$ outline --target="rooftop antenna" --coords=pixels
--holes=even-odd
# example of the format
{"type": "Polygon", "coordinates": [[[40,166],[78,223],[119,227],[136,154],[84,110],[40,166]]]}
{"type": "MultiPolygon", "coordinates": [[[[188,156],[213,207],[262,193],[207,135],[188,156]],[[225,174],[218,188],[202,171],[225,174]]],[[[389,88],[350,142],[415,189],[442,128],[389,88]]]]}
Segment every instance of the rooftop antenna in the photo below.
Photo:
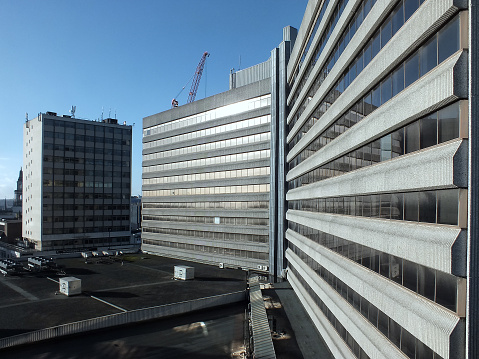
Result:
{"type": "Polygon", "coordinates": [[[104,109],[102,105],[102,110],[101,121],[103,121],[103,117],[104,109]]]}
{"type": "Polygon", "coordinates": [[[111,106],[109,110],[109,114],[108,118],[111,118],[111,106]]]}
{"type": "Polygon", "coordinates": [[[26,122],[28,122],[28,114],[26,111],[25,116],[26,122]]]}
{"type": "Polygon", "coordinates": [[[73,119],[74,117],[75,119],[76,106],[72,106],[71,110],[69,111],[71,114],[73,119]]]}
{"type": "Polygon", "coordinates": [[[241,68],[241,55],[239,55],[239,65],[238,70],[242,69],[241,68]]]}

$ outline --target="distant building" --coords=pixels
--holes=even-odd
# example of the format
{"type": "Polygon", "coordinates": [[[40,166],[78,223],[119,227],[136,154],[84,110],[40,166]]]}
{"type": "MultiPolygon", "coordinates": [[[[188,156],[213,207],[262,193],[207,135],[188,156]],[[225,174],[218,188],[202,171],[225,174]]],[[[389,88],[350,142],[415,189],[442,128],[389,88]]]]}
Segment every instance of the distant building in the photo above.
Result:
{"type": "Polygon", "coordinates": [[[107,119],[101,122],[78,119],[46,112],[24,124],[23,207],[23,237],[38,250],[50,250],[65,251],[130,244],[131,151],[132,131],[131,126],[119,125],[116,119],[107,119]]]}
{"type": "Polygon", "coordinates": [[[22,206],[23,186],[23,170],[21,169],[19,173],[19,176],[17,182],[17,186],[14,192],[14,198],[12,210],[15,213],[19,213],[21,216],[22,210],[22,206]]]}
{"type": "Polygon", "coordinates": [[[284,32],[284,40],[278,49],[273,50],[271,58],[266,62],[238,72],[231,75],[229,91],[144,118],[143,123],[143,175],[142,250],[155,254],[220,265],[256,269],[274,274],[277,262],[274,258],[278,253],[276,246],[278,235],[277,213],[279,204],[276,190],[278,180],[285,172],[278,171],[279,95],[277,88],[280,75],[285,78],[285,59],[289,53],[290,40],[296,30],[288,27],[284,32]]]}
{"type": "Polygon", "coordinates": [[[141,229],[141,196],[133,196],[131,197],[130,208],[130,212],[131,230],[133,234],[141,229]]]}

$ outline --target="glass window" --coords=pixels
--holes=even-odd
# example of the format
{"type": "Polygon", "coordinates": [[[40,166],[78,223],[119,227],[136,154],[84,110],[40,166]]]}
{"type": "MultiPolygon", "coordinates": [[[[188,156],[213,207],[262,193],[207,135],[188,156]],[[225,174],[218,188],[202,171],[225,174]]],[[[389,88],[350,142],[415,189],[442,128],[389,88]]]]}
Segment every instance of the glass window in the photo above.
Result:
{"type": "Polygon", "coordinates": [[[411,221],[418,221],[418,210],[419,212],[418,203],[419,199],[418,197],[418,193],[416,192],[411,192],[409,193],[405,193],[404,196],[404,220],[411,221]]]}
{"type": "Polygon", "coordinates": [[[438,62],[440,63],[457,51],[459,48],[459,20],[457,16],[453,21],[446,25],[443,29],[438,32],[438,62]]]}
{"type": "Polygon", "coordinates": [[[393,320],[389,317],[389,338],[393,343],[395,345],[399,348],[400,346],[401,331],[401,327],[393,320]]]}
{"type": "Polygon", "coordinates": [[[423,296],[433,301],[435,300],[435,270],[424,266],[418,266],[418,293],[423,296]]]}
{"type": "Polygon", "coordinates": [[[415,346],[416,342],[416,338],[413,335],[403,328],[401,328],[401,351],[402,351],[410,358],[415,358],[415,354],[416,350],[415,346]]]}
{"type": "Polygon", "coordinates": [[[364,67],[365,67],[370,63],[371,59],[371,55],[372,41],[369,41],[368,44],[364,50],[364,55],[363,53],[364,59],[364,67]]]}
{"type": "Polygon", "coordinates": [[[425,117],[420,120],[420,147],[421,149],[429,147],[437,144],[437,112],[429,115],[425,117]]]}
{"type": "Polygon", "coordinates": [[[421,192],[417,195],[419,195],[419,221],[429,223],[436,223],[436,191],[428,191],[426,192],[421,192]]]}
{"type": "Polygon", "coordinates": [[[419,78],[419,56],[417,53],[414,55],[405,62],[405,87],[407,87],[414,82],[419,78]]]}
{"type": "Polygon", "coordinates": [[[404,22],[404,18],[403,7],[402,1],[400,1],[396,7],[392,15],[392,35],[394,36],[395,33],[400,29],[404,22]]]}
{"type": "Polygon", "coordinates": [[[378,108],[381,104],[381,98],[380,89],[378,85],[377,87],[372,90],[372,111],[373,111],[378,108]]]}
{"type": "Polygon", "coordinates": [[[431,40],[422,47],[421,47],[419,51],[420,59],[420,75],[422,76],[428,72],[432,69],[437,65],[437,39],[435,35],[431,40]]]}
{"type": "Polygon", "coordinates": [[[372,111],[372,102],[371,93],[368,93],[363,99],[363,112],[362,112],[364,115],[365,116],[369,115],[372,111]]]}
{"type": "Polygon", "coordinates": [[[408,153],[416,151],[420,149],[419,136],[419,123],[420,122],[416,121],[405,127],[405,153],[408,153]]]}
{"type": "Polygon", "coordinates": [[[416,347],[417,357],[423,359],[434,359],[434,352],[428,347],[425,344],[418,340],[416,344],[416,347]]]}
{"type": "Polygon", "coordinates": [[[372,40],[372,58],[374,58],[378,53],[381,47],[380,44],[380,33],[377,33],[372,40]]]}
{"type": "Polygon", "coordinates": [[[419,0],[404,0],[404,4],[405,20],[407,21],[418,8],[419,6],[419,0]]]}
{"type": "Polygon", "coordinates": [[[381,27],[381,48],[385,46],[387,42],[391,39],[392,33],[392,26],[391,15],[381,27]]]}
{"type": "Polygon", "coordinates": [[[401,128],[391,134],[391,143],[392,157],[394,158],[400,156],[404,154],[404,128],[401,128]]]}
{"type": "Polygon", "coordinates": [[[458,190],[454,189],[449,190],[443,190],[437,191],[437,223],[446,224],[457,225],[458,221],[458,190]]]}
{"type": "Polygon", "coordinates": [[[405,66],[401,65],[393,72],[392,77],[392,95],[393,97],[403,90],[404,88],[404,67],[405,66]]]}
{"type": "Polygon", "coordinates": [[[384,218],[389,219],[391,218],[391,207],[392,195],[390,194],[381,194],[380,197],[380,218],[384,218]]]}
{"type": "Polygon", "coordinates": [[[418,265],[415,263],[405,260],[403,262],[403,285],[409,289],[415,292],[417,292],[417,269],[418,265]]]}
{"type": "Polygon", "coordinates": [[[439,271],[436,271],[436,302],[441,305],[453,311],[457,310],[456,309],[457,297],[457,281],[456,277],[450,274],[439,271]]]}
{"type": "Polygon", "coordinates": [[[438,112],[438,129],[439,143],[440,143],[459,137],[459,108],[458,103],[456,103],[443,109],[438,112]]]}
{"type": "Polygon", "coordinates": [[[391,134],[385,136],[380,139],[380,161],[384,161],[392,158],[391,147],[392,139],[391,134]]]}
{"type": "Polygon", "coordinates": [[[381,104],[383,104],[391,99],[392,95],[392,83],[391,76],[389,76],[381,82],[381,104]]]}

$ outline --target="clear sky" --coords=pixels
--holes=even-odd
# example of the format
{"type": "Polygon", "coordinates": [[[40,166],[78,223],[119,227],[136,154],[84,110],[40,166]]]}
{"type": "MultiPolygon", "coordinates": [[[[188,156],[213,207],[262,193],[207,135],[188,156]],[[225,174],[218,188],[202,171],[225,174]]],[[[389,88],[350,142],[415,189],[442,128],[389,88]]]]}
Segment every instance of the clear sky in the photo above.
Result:
{"type": "MultiPolygon", "coordinates": [[[[119,120],[133,126],[132,195],[141,195],[141,158],[142,118],[169,109],[173,98],[191,78],[204,51],[210,52],[197,95],[198,100],[227,90],[230,68],[245,68],[267,60],[271,50],[282,41],[282,28],[288,25],[299,28],[307,4],[307,0],[120,0],[0,0],[0,198],[12,198],[22,161],[23,126],[26,112],[31,120],[40,112],[53,111],[60,115],[68,114],[72,105],[76,105],[76,117],[93,120],[109,114],[119,120]]],[[[178,99],[181,104],[186,102],[190,83],[178,99]]]]}

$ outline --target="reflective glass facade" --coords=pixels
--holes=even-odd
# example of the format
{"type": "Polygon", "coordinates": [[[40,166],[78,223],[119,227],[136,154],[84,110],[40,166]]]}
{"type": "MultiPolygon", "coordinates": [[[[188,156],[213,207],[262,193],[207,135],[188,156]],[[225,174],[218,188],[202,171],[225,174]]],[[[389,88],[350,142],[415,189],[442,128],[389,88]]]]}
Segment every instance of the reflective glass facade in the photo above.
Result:
{"type": "MultiPolygon", "coordinates": [[[[226,105],[196,112],[196,103],[187,105],[189,113],[184,116],[175,115],[182,107],[144,119],[143,144],[143,173],[142,250],[166,256],[183,258],[213,264],[267,270],[269,262],[270,154],[271,126],[271,94],[252,91],[250,97],[237,100],[226,105]]],[[[212,97],[220,103],[224,95],[220,94],[212,97]]],[[[201,99],[198,108],[204,108],[201,99]]]]}

